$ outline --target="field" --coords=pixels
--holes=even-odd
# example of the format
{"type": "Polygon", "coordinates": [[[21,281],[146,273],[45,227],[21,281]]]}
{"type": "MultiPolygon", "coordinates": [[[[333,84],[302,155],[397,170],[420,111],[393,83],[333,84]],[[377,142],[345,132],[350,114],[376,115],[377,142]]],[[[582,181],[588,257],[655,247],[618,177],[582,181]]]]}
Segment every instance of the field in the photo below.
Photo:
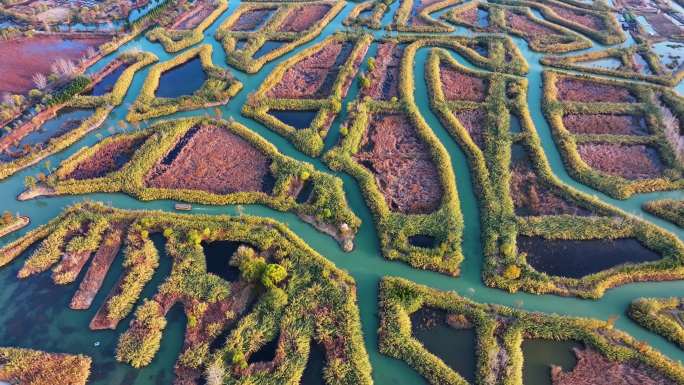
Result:
{"type": "Polygon", "coordinates": [[[4,74],[2,84],[0,84],[0,93],[25,94],[30,90],[36,87],[33,80],[33,76],[38,73],[46,75],[50,74],[54,63],[61,59],[72,62],[76,62],[89,55],[89,50],[95,50],[104,43],[110,41],[111,37],[106,35],[83,37],[76,35],[72,36],[66,35],[40,35],[28,38],[11,39],[0,41],[0,55],[4,58],[0,64],[0,71],[4,74]]]}
{"type": "Polygon", "coordinates": [[[684,253],[684,4],[677,0],[4,0],[0,4],[0,312],[0,385],[418,385],[677,385],[684,379],[684,253]]]}

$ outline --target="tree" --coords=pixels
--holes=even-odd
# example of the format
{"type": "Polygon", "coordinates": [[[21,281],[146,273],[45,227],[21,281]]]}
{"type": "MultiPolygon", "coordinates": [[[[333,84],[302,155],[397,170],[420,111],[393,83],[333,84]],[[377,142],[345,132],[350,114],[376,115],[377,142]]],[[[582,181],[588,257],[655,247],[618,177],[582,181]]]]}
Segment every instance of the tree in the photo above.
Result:
{"type": "Polygon", "coordinates": [[[261,278],[261,282],[264,287],[269,288],[274,288],[287,277],[287,272],[284,267],[278,264],[268,264],[262,273],[261,278]]]}
{"type": "Polygon", "coordinates": [[[32,176],[26,176],[24,180],[24,184],[27,189],[34,189],[36,186],[36,178],[32,176]]]}
{"type": "Polygon", "coordinates": [[[39,90],[44,90],[47,86],[48,80],[46,76],[44,74],[40,73],[35,73],[32,78],[35,85],[39,90]]]}
{"type": "Polygon", "coordinates": [[[516,265],[508,265],[504,271],[503,274],[504,278],[509,279],[517,279],[520,277],[521,273],[521,269],[516,265]]]}
{"type": "Polygon", "coordinates": [[[8,211],[4,211],[1,218],[2,222],[2,224],[7,225],[11,223],[14,219],[14,216],[8,211]]]}
{"type": "Polygon", "coordinates": [[[239,269],[241,272],[244,279],[250,282],[255,282],[261,279],[261,277],[266,267],[266,263],[264,257],[256,257],[254,258],[244,258],[240,263],[239,269]]]}

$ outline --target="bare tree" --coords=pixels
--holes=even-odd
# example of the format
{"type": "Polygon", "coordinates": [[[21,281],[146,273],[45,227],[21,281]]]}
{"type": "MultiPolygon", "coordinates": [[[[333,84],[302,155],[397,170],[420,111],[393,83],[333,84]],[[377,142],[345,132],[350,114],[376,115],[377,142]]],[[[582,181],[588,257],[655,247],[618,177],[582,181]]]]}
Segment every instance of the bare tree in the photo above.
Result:
{"type": "Polygon", "coordinates": [[[40,73],[35,73],[32,78],[35,85],[38,89],[43,90],[47,87],[47,78],[44,74],[40,73]]]}
{"type": "Polygon", "coordinates": [[[59,58],[52,64],[51,68],[52,72],[59,76],[63,78],[70,78],[74,76],[77,72],[77,68],[75,64],[71,61],[63,58],[59,58]]]}

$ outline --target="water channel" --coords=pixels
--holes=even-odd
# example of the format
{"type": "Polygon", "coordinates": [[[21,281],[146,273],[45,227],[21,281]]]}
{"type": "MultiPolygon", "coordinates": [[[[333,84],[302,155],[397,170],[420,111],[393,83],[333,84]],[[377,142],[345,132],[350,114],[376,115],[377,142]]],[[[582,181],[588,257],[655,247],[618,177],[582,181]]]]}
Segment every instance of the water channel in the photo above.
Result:
{"type": "MultiPolygon", "coordinates": [[[[403,263],[387,261],[382,257],[371,214],[364,202],[358,184],[349,175],[331,172],[319,159],[310,158],[296,150],[287,140],[255,121],[241,116],[240,110],[249,92],[258,88],[276,65],[295,54],[290,53],[264,66],[257,74],[250,75],[231,68],[232,73],[246,86],[231,102],[221,108],[224,118],[232,117],[265,138],[286,155],[312,164],[318,169],[343,178],[348,203],[363,222],[351,253],[344,253],[333,239],[319,232],[293,215],[256,205],[243,207],[246,214],[273,218],[285,223],[314,249],[353,276],[357,283],[358,299],[365,342],[372,366],[374,382],[380,385],[414,385],[427,383],[404,363],[381,355],[377,348],[377,285],[382,276],[398,276],[442,290],[453,290],[480,303],[498,303],[530,310],[607,320],[612,315],[620,315],[616,327],[651,345],[672,359],[684,361],[684,352],[662,338],[638,326],[623,315],[632,299],[644,296],[664,297],[684,293],[684,281],[630,284],[608,291],[602,299],[594,301],[545,295],[513,294],[484,286],[481,280],[482,254],[478,206],[464,154],[430,109],[424,75],[429,48],[418,50],[414,67],[415,99],[423,117],[450,154],[465,224],[463,251],[465,257],[459,278],[414,269],[403,263]]],[[[172,382],[172,369],[181,343],[186,321],[181,313],[171,312],[160,350],[151,365],[141,370],[114,361],[114,347],[119,336],[125,329],[131,317],[121,322],[115,331],[88,331],[88,324],[121,271],[121,256],[116,260],[91,309],[86,311],[69,310],[67,304],[79,285],[53,286],[48,274],[20,281],[14,278],[25,256],[0,271],[0,305],[4,310],[0,315],[0,341],[5,345],[90,355],[94,362],[90,383],[99,385],[168,384],[172,382]]],[[[640,207],[643,202],[663,198],[684,198],[683,191],[643,194],[624,201],[615,200],[572,179],[564,168],[541,109],[541,54],[530,51],[523,39],[514,40],[530,65],[528,99],[530,111],[550,165],[556,176],[571,187],[596,196],[603,201],[664,228],[684,240],[684,232],[672,224],[643,212],[640,207]]],[[[15,196],[22,191],[24,177],[46,171],[43,162],[0,182],[1,209],[31,216],[31,225],[23,230],[0,240],[1,245],[50,220],[71,204],[85,199],[105,202],[119,208],[173,210],[173,201],[140,202],[123,194],[94,194],[40,199],[23,202],[16,201],[15,196]]],[[[54,166],[84,146],[91,146],[116,131],[117,123],[123,119],[138,94],[149,71],[149,67],[137,73],[122,105],[114,109],[103,125],[68,149],[46,159],[54,166]]],[[[213,45],[213,64],[226,68],[225,53],[213,36],[217,28],[240,5],[238,0],[230,0],[228,10],[206,31],[203,43],[213,45]]],[[[122,47],[119,53],[134,47],[153,52],[163,62],[174,56],[163,51],[162,47],[140,36],[122,47]]],[[[312,46],[343,27],[341,23],[356,4],[350,2],[319,36],[295,51],[312,46]]],[[[150,297],[169,270],[168,258],[162,255],[162,263],[151,282],[146,286],[142,298],[150,297]]],[[[193,214],[236,214],[236,207],[194,205],[193,214]]],[[[335,121],[325,142],[326,151],[337,141],[340,124],[348,114],[344,109],[335,121]]],[[[148,122],[212,113],[213,108],[179,113],[148,122]]],[[[89,70],[94,73],[116,57],[111,54],[89,70]]],[[[358,96],[356,79],[342,105],[358,96]]],[[[398,6],[397,0],[383,19],[384,26],[389,23],[398,6]]],[[[455,35],[472,35],[466,29],[458,28],[455,35]]],[[[453,55],[462,63],[474,68],[461,57],[453,55]]],[[[374,55],[376,48],[373,44],[367,55],[374,55]]],[[[604,48],[595,42],[592,50],[604,48]]],[[[381,38],[385,31],[375,32],[381,38]]]]}

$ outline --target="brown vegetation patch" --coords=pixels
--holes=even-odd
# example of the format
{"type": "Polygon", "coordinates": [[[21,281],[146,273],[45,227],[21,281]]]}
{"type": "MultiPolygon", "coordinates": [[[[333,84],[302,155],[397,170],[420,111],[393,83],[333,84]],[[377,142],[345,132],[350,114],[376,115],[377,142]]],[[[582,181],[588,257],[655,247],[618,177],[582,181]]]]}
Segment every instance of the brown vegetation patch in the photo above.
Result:
{"type": "Polygon", "coordinates": [[[363,96],[369,96],[374,99],[379,100],[387,100],[393,97],[398,97],[398,84],[401,59],[403,55],[404,45],[397,44],[393,42],[378,43],[377,53],[375,57],[375,69],[368,74],[370,78],[370,87],[363,89],[363,96]]]}
{"type": "Polygon", "coordinates": [[[645,17],[647,21],[660,36],[667,38],[671,38],[680,35],[684,34],[684,29],[675,24],[667,17],[661,11],[656,13],[644,13],[644,17],[645,17]]]}
{"type": "Polygon", "coordinates": [[[465,110],[454,112],[455,116],[465,128],[472,139],[480,149],[484,149],[485,144],[484,140],[486,112],[484,108],[480,107],[475,109],[465,110]]]}
{"type": "Polygon", "coordinates": [[[264,23],[267,19],[274,11],[274,9],[257,9],[244,12],[240,15],[231,28],[231,30],[236,31],[252,31],[256,29],[264,23]]]}
{"type": "Polygon", "coordinates": [[[81,282],[77,291],[72,298],[70,305],[70,309],[89,309],[101,286],[121,246],[124,226],[121,224],[114,224],[108,232],[103,236],[104,242],[100,246],[93,259],[84,278],[81,282]]]}
{"type": "Polygon", "coordinates": [[[298,62],[292,67],[287,70],[280,81],[272,88],[267,92],[267,96],[273,98],[305,98],[310,97],[317,98],[326,97],[331,91],[336,78],[339,73],[339,68],[349,56],[352,48],[352,44],[348,42],[333,41],[313,54],[298,62]]]}
{"type": "Polygon", "coordinates": [[[307,30],[323,18],[332,7],[328,4],[309,4],[291,10],[285,20],[278,28],[278,32],[302,32],[307,30]]]}
{"type": "Polygon", "coordinates": [[[77,165],[75,169],[65,179],[74,179],[81,180],[101,177],[118,170],[126,164],[131,158],[135,152],[148,137],[141,137],[139,138],[124,138],[111,142],[104,146],[100,147],[98,151],[77,165]]]}
{"type": "Polygon", "coordinates": [[[636,99],[629,89],[620,86],[602,83],[586,79],[570,78],[564,77],[557,82],[556,85],[558,92],[558,98],[561,100],[583,102],[598,102],[629,103],[636,102],[636,99]]]}
{"type": "Polygon", "coordinates": [[[486,96],[487,84],[486,80],[467,74],[463,73],[452,67],[440,66],[440,73],[442,88],[447,100],[465,100],[477,102],[483,102],[486,96]]]}
{"type": "Polygon", "coordinates": [[[589,216],[593,214],[590,211],[571,202],[556,194],[550,189],[539,181],[525,152],[526,150],[520,146],[513,146],[514,153],[511,165],[510,193],[514,203],[515,211],[516,215],[525,216],[562,215],[564,214],[582,216],[589,216]]]}
{"type": "Polygon", "coordinates": [[[579,154],[583,161],[587,163],[590,167],[611,175],[619,176],[630,180],[655,178],[661,176],[664,168],[655,149],[649,146],[643,145],[626,145],[603,143],[584,143],[577,146],[579,154]]]}
{"type": "Polygon", "coordinates": [[[588,13],[570,8],[560,6],[550,3],[543,4],[550,8],[559,16],[564,19],[586,27],[590,29],[600,31],[606,28],[604,21],[601,17],[588,13]]]}
{"type": "Polygon", "coordinates": [[[557,366],[553,366],[551,372],[553,384],[558,385],[598,384],[609,385],[674,385],[675,382],[665,377],[661,374],[639,362],[632,361],[620,362],[610,361],[597,351],[588,348],[583,350],[575,349],[574,351],[578,361],[574,369],[569,372],[564,372],[562,368],[557,366]]]}
{"type": "Polygon", "coordinates": [[[536,37],[552,35],[558,35],[554,30],[539,23],[538,23],[531,19],[526,15],[522,15],[514,12],[506,11],[506,22],[508,26],[514,30],[519,31],[530,37],[536,37]]]}
{"type": "Polygon", "coordinates": [[[65,37],[57,35],[36,35],[32,37],[22,37],[18,39],[6,40],[0,40],[0,73],[3,77],[0,81],[0,93],[5,92],[24,94],[35,87],[32,77],[37,73],[49,74],[53,63],[58,59],[77,60],[84,56],[90,47],[96,48],[111,39],[111,36],[97,35],[86,35],[82,37],[65,37]]]}
{"type": "Polygon", "coordinates": [[[215,8],[207,1],[197,0],[193,3],[194,7],[181,15],[173,24],[172,29],[183,30],[192,29],[196,27],[212,13],[215,8]]]}
{"type": "Polygon", "coordinates": [[[562,117],[563,124],[567,130],[575,134],[611,134],[634,135],[646,135],[647,133],[643,117],[634,115],[587,114],[567,114],[562,117]]]}
{"type": "Polygon", "coordinates": [[[193,132],[188,132],[192,137],[184,137],[179,144],[183,147],[172,149],[171,153],[159,162],[155,166],[146,178],[146,185],[155,188],[199,190],[217,194],[226,194],[238,192],[256,192],[260,191],[269,192],[267,187],[270,174],[270,162],[269,158],[245,140],[224,128],[213,126],[203,126],[193,132]]]}
{"type": "Polygon", "coordinates": [[[410,120],[404,114],[381,114],[372,116],[361,143],[362,149],[353,156],[356,160],[375,174],[377,184],[391,210],[407,214],[426,214],[434,211],[439,207],[443,193],[438,170],[431,156],[430,150],[417,134],[410,120]]]}

